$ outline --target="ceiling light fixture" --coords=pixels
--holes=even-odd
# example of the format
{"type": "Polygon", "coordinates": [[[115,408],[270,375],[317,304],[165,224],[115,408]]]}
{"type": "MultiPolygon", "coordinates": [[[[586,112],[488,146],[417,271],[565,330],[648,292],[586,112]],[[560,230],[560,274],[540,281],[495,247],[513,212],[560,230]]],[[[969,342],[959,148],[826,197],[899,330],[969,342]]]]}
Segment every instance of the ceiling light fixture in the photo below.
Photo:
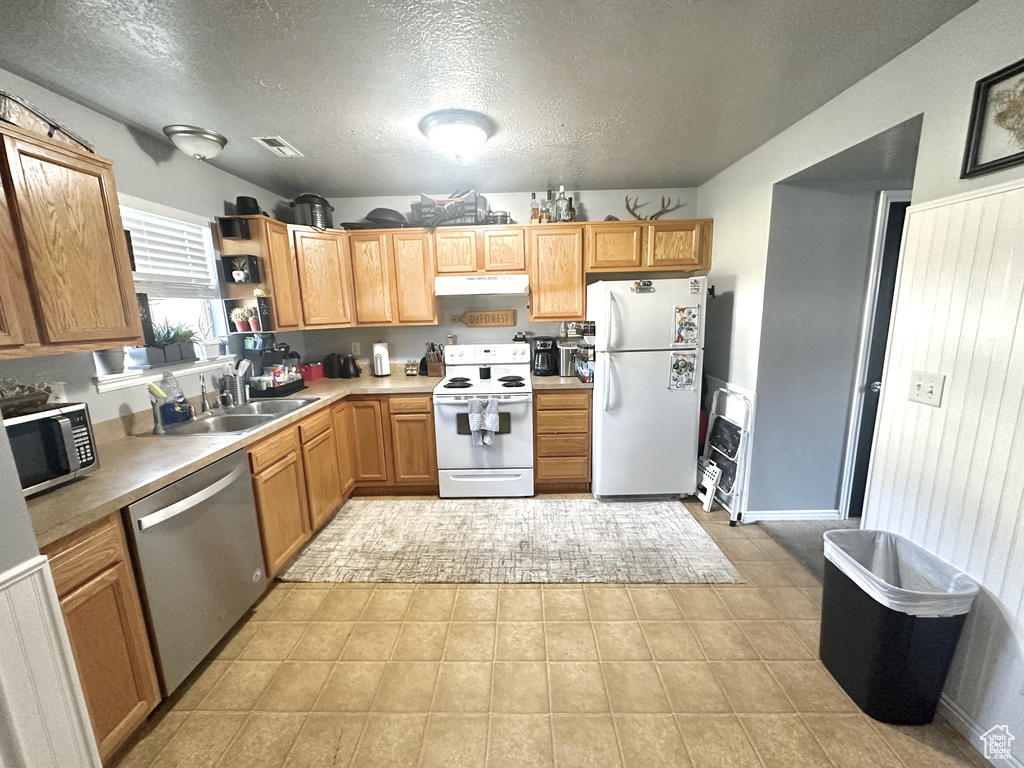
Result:
{"type": "Polygon", "coordinates": [[[227,143],[227,138],[213,131],[199,127],[184,125],[170,125],[163,128],[163,132],[174,144],[179,150],[201,161],[212,159],[222,150],[227,143]]]}
{"type": "Polygon", "coordinates": [[[478,152],[496,130],[494,122],[483,114],[466,110],[453,109],[434,112],[424,117],[419,124],[420,131],[444,154],[457,159],[468,159],[478,152]]]}

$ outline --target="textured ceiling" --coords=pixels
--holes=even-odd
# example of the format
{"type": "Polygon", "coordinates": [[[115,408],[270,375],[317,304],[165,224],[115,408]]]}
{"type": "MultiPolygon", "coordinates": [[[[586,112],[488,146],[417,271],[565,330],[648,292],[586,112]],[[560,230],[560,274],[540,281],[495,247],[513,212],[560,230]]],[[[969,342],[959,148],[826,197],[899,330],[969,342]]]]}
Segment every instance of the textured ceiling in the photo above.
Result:
{"type": "Polygon", "coordinates": [[[652,0],[648,2],[560,0],[141,0],[40,0],[5,4],[0,37],[0,66],[158,136],[166,123],[196,124],[225,134],[230,144],[212,164],[288,197],[309,190],[331,197],[442,192],[472,186],[484,191],[541,189],[561,182],[574,189],[686,187],[699,184],[836,95],[972,4],[974,0],[899,2],[888,0],[652,0]],[[433,110],[453,107],[482,111],[498,123],[498,132],[476,158],[462,164],[438,155],[417,130],[420,117],[433,110]],[[306,155],[300,159],[276,158],[248,137],[280,134],[306,155]]]}

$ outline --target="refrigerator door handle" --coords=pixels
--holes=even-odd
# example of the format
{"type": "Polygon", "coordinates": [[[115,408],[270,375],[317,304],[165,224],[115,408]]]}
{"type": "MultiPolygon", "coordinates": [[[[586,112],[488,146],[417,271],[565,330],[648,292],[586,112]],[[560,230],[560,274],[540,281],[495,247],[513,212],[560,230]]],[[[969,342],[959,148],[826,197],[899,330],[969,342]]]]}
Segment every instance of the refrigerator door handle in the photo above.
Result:
{"type": "Polygon", "coordinates": [[[612,295],[610,291],[606,296],[604,311],[604,339],[603,344],[598,351],[606,351],[610,348],[611,340],[611,331],[612,295]]]}
{"type": "Polygon", "coordinates": [[[603,393],[603,411],[606,412],[609,410],[610,382],[614,365],[613,358],[609,353],[605,353],[607,358],[606,373],[604,378],[603,393]]]}

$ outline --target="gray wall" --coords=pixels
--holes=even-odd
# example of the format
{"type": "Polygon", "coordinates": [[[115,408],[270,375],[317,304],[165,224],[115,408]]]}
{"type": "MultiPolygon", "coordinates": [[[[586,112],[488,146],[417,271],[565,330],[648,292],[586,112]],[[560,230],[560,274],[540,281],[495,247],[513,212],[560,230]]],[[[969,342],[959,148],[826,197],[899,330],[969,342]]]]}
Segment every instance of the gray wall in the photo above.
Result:
{"type": "Polygon", "coordinates": [[[6,431],[0,429],[0,574],[39,554],[23,496],[6,431]]]}
{"type": "Polygon", "coordinates": [[[757,386],[758,414],[753,436],[747,510],[837,510],[841,473],[870,255],[877,194],[873,192],[848,192],[780,185],[775,186],[766,278],[757,386]]]}

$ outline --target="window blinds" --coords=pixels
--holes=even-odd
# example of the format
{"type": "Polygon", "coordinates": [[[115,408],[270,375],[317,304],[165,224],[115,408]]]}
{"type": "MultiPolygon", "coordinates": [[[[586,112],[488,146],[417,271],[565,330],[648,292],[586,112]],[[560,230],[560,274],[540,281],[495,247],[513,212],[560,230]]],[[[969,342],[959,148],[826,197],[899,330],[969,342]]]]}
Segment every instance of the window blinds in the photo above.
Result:
{"type": "Polygon", "coordinates": [[[123,224],[131,233],[136,269],[134,276],[137,291],[145,293],[151,298],[180,298],[217,299],[217,275],[213,255],[212,233],[209,227],[182,221],[120,205],[123,224]]]}

